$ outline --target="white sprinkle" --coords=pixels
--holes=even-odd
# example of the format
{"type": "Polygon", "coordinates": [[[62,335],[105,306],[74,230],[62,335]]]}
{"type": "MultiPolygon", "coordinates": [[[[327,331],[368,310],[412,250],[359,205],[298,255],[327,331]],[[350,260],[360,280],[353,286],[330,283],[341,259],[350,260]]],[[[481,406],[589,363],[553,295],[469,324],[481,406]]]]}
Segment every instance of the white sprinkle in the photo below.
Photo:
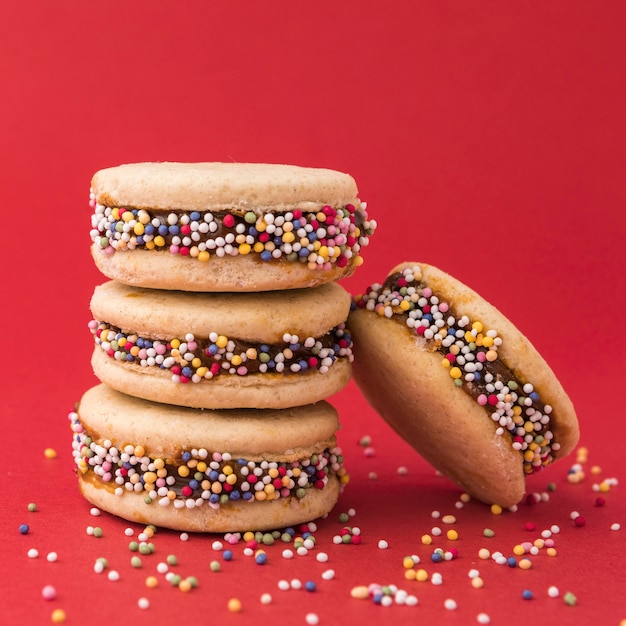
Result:
{"type": "Polygon", "coordinates": [[[384,550],[388,548],[388,542],[385,540],[380,540],[378,543],[378,548],[382,550],[384,550]]]}
{"type": "Polygon", "coordinates": [[[350,517],[354,517],[356,514],[356,510],[354,508],[350,508],[347,513],[350,517]]]}
{"type": "Polygon", "coordinates": [[[150,604],[148,599],[144,597],[138,599],[138,606],[140,609],[144,609],[144,610],[149,608],[150,604]]]}
{"type": "Polygon", "coordinates": [[[555,586],[550,586],[548,589],[547,593],[549,597],[554,598],[558,597],[560,594],[559,589],[555,586]]]}
{"type": "Polygon", "coordinates": [[[34,549],[36,548],[32,548],[28,550],[27,554],[28,558],[29,558],[33,559],[38,557],[39,555],[38,550],[34,549]]]}
{"type": "Polygon", "coordinates": [[[314,626],[318,624],[319,624],[319,618],[317,614],[313,613],[308,613],[305,618],[306,624],[310,626],[314,626]]]}
{"type": "Polygon", "coordinates": [[[312,550],[315,546],[315,542],[310,538],[308,538],[304,540],[303,545],[307,550],[312,550]]]}
{"type": "Polygon", "coordinates": [[[94,527],[92,526],[87,526],[86,530],[86,534],[90,536],[92,536],[94,533],[94,527]]]}
{"type": "Polygon", "coordinates": [[[560,527],[557,525],[552,525],[550,529],[553,534],[558,534],[560,531],[560,527]]]}
{"type": "Polygon", "coordinates": [[[434,510],[431,513],[431,517],[435,519],[438,519],[441,515],[440,511],[434,510]]]}
{"type": "Polygon", "coordinates": [[[408,473],[408,469],[404,466],[400,466],[399,468],[398,466],[397,473],[400,475],[407,475],[408,473]]]}
{"type": "Polygon", "coordinates": [[[477,616],[477,622],[480,624],[489,624],[490,622],[490,618],[488,614],[484,613],[479,613],[477,616]]]}
{"type": "Polygon", "coordinates": [[[161,574],[166,574],[164,573],[168,572],[169,568],[168,564],[164,562],[161,562],[157,564],[157,572],[161,574]]]}
{"type": "Polygon", "coordinates": [[[58,557],[57,553],[55,552],[50,552],[49,554],[48,552],[47,558],[48,562],[56,562],[58,557]]]}
{"type": "Polygon", "coordinates": [[[108,572],[107,576],[108,580],[114,582],[118,581],[120,577],[119,573],[115,570],[112,570],[108,572]]]}
{"type": "Polygon", "coordinates": [[[140,542],[145,542],[150,538],[147,533],[142,532],[137,536],[137,540],[140,542]]]}
{"type": "Polygon", "coordinates": [[[323,572],[321,576],[325,580],[330,580],[334,578],[335,576],[335,571],[332,569],[328,569],[323,572]]]}
{"type": "Polygon", "coordinates": [[[298,590],[302,588],[302,584],[300,580],[298,579],[292,579],[290,583],[292,589],[298,590]]]}
{"type": "Polygon", "coordinates": [[[456,600],[452,599],[446,599],[444,602],[444,607],[448,610],[456,610],[457,606],[456,600]]]}
{"type": "Polygon", "coordinates": [[[243,552],[244,556],[253,556],[254,554],[254,550],[251,548],[246,547],[248,548],[244,548],[243,552]]]}
{"type": "Polygon", "coordinates": [[[90,514],[93,516],[98,516],[102,513],[101,512],[98,508],[94,507],[93,506],[90,510],[90,514]]]}
{"type": "Polygon", "coordinates": [[[353,527],[352,530],[352,535],[360,535],[361,533],[361,529],[358,527],[353,527]]]}
{"type": "Polygon", "coordinates": [[[180,540],[183,541],[187,541],[189,540],[189,536],[188,533],[184,533],[184,532],[180,534],[180,540]]]}
{"type": "Polygon", "coordinates": [[[338,545],[343,543],[342,537],[340,535],[336,535],[334,536],[333,537],[333,544],[338,545]]]}
{"type": "Polygon", "coordinates": [[[286,591],[290,589],[290,585],[288,581],[283,579],[278,581],[278,588],[283,591],[286,591]]]}
{"type": "Polygon", "coordinates": [[[436,572],[432,574],[431,579],[431,583],[434,585],[438,586],[442,584],[443,582],[443,578],[441,574],[436,572]]]}
{"type": "Polygon", "coordinates": [[[220,551],[223,549],[223,545],[222,543],[218,541],[214,541],[212,544],[212,549],[215,551],[220,551]]]}
{"type": "Polygon", "coordinates": [[[286,559],[292,559],[294,556],[294,554],[292,550],[288,549],[284,549],[282,552],[282,557],[286,559]]]}
{"type": "Polygon", "coordinates": [[[406,599],[405,604],[407,606],[416,606],[418,603],[418,599],[416,596],[412,595],[408,595],[406,599]]]}
{"type": "Polygon", "coordinates": [[[613,523],[612,525],[611,523],[610,529],[613,531],[617,531],[621,529],[621,525],[618,523],[613,523]]]}
{"type": "Polygon", "coordinates": [[[323,563],[327,562],[329,558],[327,553],[323,552],[319,552],[316,556],[316,560],[319,562],[323,563]]]}
{"type": "Polygon", "coordinates": [[[380,604],[384,607],[388,607],[392,605],[393,603],[393,599],[391,596],[385,595],[381,598],[380,604]]]}
{"type": "Polygon", "coordinates": [[[298,556],[306,556],[308,553],[308,549],[306,548],[307,547],[301,546],[297,548],[296,552],[298,556]]]}
{"type": "Polygon", "coordinates": [[[272,598],[271,594],[267,593],[263,593],[261,596],[260,600],[262,604],[266,605],[271,604],[272,600],[272,598]]]}
{"type": "Polygon", "coordinates": [[[134,529],[133,529],[129,527],[125,529],[124,534],[129,537],[134,535],[134,529]]]}
{"type": "Polygon", "coordinates": [[[431,534],[434,536],[439,536],[443,533],[442,532],[441,528],[437,527],[433,527],[431,531],[431,534]]]}
{"type": "Polygon", "coordinates": [[[475,578],[479,576],[479,571],[476,569],[471,569],[470,571],[469,569],[468,576],[470,578],[475,578]]]}

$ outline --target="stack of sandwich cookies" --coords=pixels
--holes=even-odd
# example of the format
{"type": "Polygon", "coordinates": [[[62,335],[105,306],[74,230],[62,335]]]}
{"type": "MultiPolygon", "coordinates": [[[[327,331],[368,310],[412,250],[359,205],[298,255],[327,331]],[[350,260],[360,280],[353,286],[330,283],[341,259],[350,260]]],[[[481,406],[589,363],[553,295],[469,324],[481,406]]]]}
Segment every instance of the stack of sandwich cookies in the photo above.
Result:
{"type": "Polygon", "coordinates": [[[361,262],[359,253],[376,227],[357,198],[353,178],[338,172],[278,165],[144,163],[98,171],[92,182],[92,254],[97,266],[111,280],[95,289],[92,299],[93,369],[102,384],[87,392],[71,418],[80,489],[89,501],[124,518],[180,529],[214,532],[269,529],[307,521],[330,512],[347,477],[336,442],[337,414],[325,399],[345,386],[351,376],[352,340],[346,324],[351,298],[335,281],[352,273],[361,262]]]}

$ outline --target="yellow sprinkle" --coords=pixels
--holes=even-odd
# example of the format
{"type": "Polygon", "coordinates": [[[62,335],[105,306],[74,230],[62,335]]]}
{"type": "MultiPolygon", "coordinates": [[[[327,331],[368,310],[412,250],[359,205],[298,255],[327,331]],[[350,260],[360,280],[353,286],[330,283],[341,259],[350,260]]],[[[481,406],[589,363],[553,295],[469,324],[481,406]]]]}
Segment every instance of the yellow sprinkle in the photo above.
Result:
{"type": "Polygon", "coordinates": [[[146,484],[146,489],[148,483],[151,484],[155,483],[157,479],[157,474],[153,472],[146,472],[144,475],[144,480],[146,484]]]}
{"type": "Polygon", "coordinates": [[[192,585],[190,581],[186,579],[182,579],[184,580],[181,580],[178,586],[179,590],[183,592],[188,592],[192,589],[192,585]]]}
{"type": "Polygon", "coordinates": [[[295,234],[292,232],[283,232],[282,237],[282,241],[285,243],[292,243],[295,239],[295,234]]]}
{"type": "Polygon", "coordinates": [[[264,490],[260,490],[255,492],[255,499],[259,501],[263,501],[267,499],[267,495],[265,491],[264,490]]]}
{"type": "Polygon", "coordinates": [[[610,484],[608,482],[604,481],[599,484],[599,491],[603,493],[609,492],[611,488],[610,484]]]}
{"type": "Polygon", "coordinates": [[[492,504],[491,507],[491,511],[494,515],[498,515],[502,514],[503,510],[501,506],[497,504],[492,504]]]}
{"type": "Polygon", "coordinates": [[[423,534],[421,538],[421,543],[424,545],[430,545],[432,542],[432,537],[429,535],[427,534],[423,534]]]}
{"type": "Polygon", "coordinates": [[[57,457],[57,451],[52,448],[46,448],[44,451],[44,456],[49,459],[53,459],[57,457]]]}
{"type": "Polygon", "coordinates": [[[494,350],[488,350],[485,355],[487,361],[494,362],[497,358],[497,352],[494,350]]]}
{"type": "Polygon", "coordinates": [[[155,469],[163,469],[165,465],[165,463],[163,459],[162,458],[158,458],[153,461],[153,462],[155,469]]]}
{"type": "Polygon", "coordinates": [[[450,368],[451,364],[449,360],[445,358],[444,357],[441,361],[442,366],[445,368],[450,368]]]}
{"type": "Polygon", "coordinates": [[[122,220],[127,223],[133,220],[134,218],[134,216],[132,212],[130,211],[125,211],[122,215],[122,220]]]}
{"type": "Polygon", "coordinates": [[[472,329],[479,333],[483,331],[483,325],[480,321],[476,321],[472,323],[472,329]]]}
{"type": "Polygon", "coordinates": [[[164,237],[160,235],[156,235],[152,241],[154,242],[155,246],[162,247],[166,244],[164,237]]]}
{"type": "Polygon", "coordinates": [[[416,577],[415,579],[420,582],[424,582],[428,580],[429,577],[427,571],[424,569],[418,569],[416,572],[416,577]]]}
{"type": "Polygon", "coordinates": [[[231,474],[229,475],[228,475],[225,482],[230,485],[232,485],[236,484],[237,480],[237,475],[235,474],[231,474]]]}
{"type": "Polygon", "coordinates": [[[246,255],[250,253],[252,249],[251,245],[247,243],[242,243],[241,245],[240,243],[238,250],[240,255],[246,255]]]}
{"type": "Polygon", "coordinates": [[[260,232],[264,232],[266,230],[267,224],[264,219],[258,219],[255,225],[256,230],[260,232]]]}
{"type": "Polygon", "coordinates": [[[227,606],[229,611],[232,612],[240,612],[242,609],[242,605],[241,601],[237,598],[232,598],[228,600],[227,606]]]}
{"type": "Polygon", "coordinates": [[[145,454],[145,448],[140,445],[136,445],[134,449],[134,455],[137,457],[143,457],[145,454]]]}
{"type": "Polygon", "coordinates": [[[265,246],[263,242],[255,242],[253,246],[253,248],[254,252],[259,253],[261,253],[265,248],[265,246]]]}
{"type": "Polygon", "coordinates": [[[449,529],[446,534],[448,539],[452,541],[456,541],[457,540],[459,536],[457,531],[453,529],[449,529]]]}
{"type": "Polygon", "coordinates": [[[350,478],[349,474],[344,474],[340,476],[340,484],[344,485],[349,483],[350,479],[350,478]]]}
{"type": "Polygon", "coordinates": [[[407,300],[403,300],[401,301],[399,306],[401,310],[405,311],[409,309],[410,308],[410,304],[407,300]]]}
{"type": "Polygon", "coordinates": [[[254,539],[255,537],[254,533],[250,531],[246,531],[243,536],[243,540],[246,542],[248,542],[254,539]]]}
{"type": "Polygon", "coordinates": [[[596,475],[597,475],[601,474],[602,470],[600,466],[594,465],[591,469],[591,474],[596,475]]]}
{"type": "Polygon", "coordinates": [[[175,338],[170,341],[171,348],[176,349],[178,349],[180,346],[181,341],[175,338]]]}
{"type": "Polygon", "coordinates": [[[367,586],[363,585],[359,585],[352,588],[350,594],[352,598],[359,599],[367,599],[369,596],[369,590],[367,586]]]}
{"type": "Polygon", "coordinates": [[[257,358],[258,354],[257,350],[256,349],[251,347],[246,350],[245,354],[247,359],[251,360],[255,360],[257,358]]]}
{"type": "Polygon", "coordinates": [[[233,355],[233,356],[231,359],[231,363],[233,366],[237,366],[241,364],[242,363],[242,359],[240,355],[233,355]]]}
{"type": "Polygon", "coordinates": [[[216,341],[216,345],[220,348],[224,348],[226,347],[228,343],[228,339],[227,337],[223,335],[219,335],[216,341]]]}
{"type": "Polygon", "coordinates": [[[212,493],[217,494],[221,493],[222,491],[222,484],[219,482],[215,482],[211,484],[211,489],[212,493]]]}
{"type": "Polygon", "coordinates": [[[56,609],[52,611],[51,617],[51,621],[54,623],[64,623],[66,620],[66,614],[64,610],[62,609],[56,609]]]}
{"type": "Polygon", "coordinates": [[[415,581],[416,579],[416,571],[413,569],[409,569],[405,570],[405,579],[411,581],[415,581]]]}
{"type": "Polygon", "coordinates": [[[203,378],[209,373],[209,369],[205,366],[201,366],[196,369],[196,374],[201,378],[203,378]]]}
{"type": "Polygon", "coordinates": [[[353,262],[355,267],[359,267],[360,266],[364,263],[364,259],[360,255],[353,258],[353,262]]]}
{"type": "Polygon", "coordinates": [[[186,465],[182,465],[178,467],[178,475],[182,477],[187,477],[189,474],[189,469],[186,465]]]}
{"type": "Polygon", "coordinates": [[[473,588],[478,589],[482,588],[484,586],[484,582],[482,578],[477,576],[471,579],[471,584],[473,588]]]}
{"type": "Polygon", "coordinates": [[[198,254],[197,259],[202,262],[207,262],[210,258],[210,254],[207,250],[203,250],[198,252],[198,254]]]}
{"type": "Polygon", "coordinates": [[[134,234],[139,235],[143,235],[144,233],[144,226],[141,222],[137,222],[133,227],[133,230],[134,234]]]}
{"type": "Polygon", "coordinates": [[[539,538],[533,542],[533,544],[534,546],[540,549],[543,549],[545,542],[543,539],[539,538]]]}
{"type": "Polygon", "coordinates": [[[406,569],[412,569],[414,565],[414,562],[412,557],[408,556],[403,558],[403,567],[406,569]]]}
{"type": "Polygon", "coordinates": [[[551,547],[549,548],[547,548],[546,551],[547,556],[549,556],[553,557],[557,555],[557,552],[555,548],[551,547]]]}
{"type": "Polygon", "coordinates": [[[518,567],[524,570],[527,570],[532,568],[532,561],[528,558],[524,558],[519,560],[518,567]]]}
{"type": "Polygon", "coordinates": [[[454,379],[460,379],[462,375],[462,373],[461,369],[455,366],[455,367],[450,368],[449,372],[450,376],[454,379]]]}
{"type": "Polygon", "coordinates": [[[519,545],[514,546],[513,551],[514,554],[518,556],[525,554],[525,550],[524,547],[518,544],[519,545]]]}

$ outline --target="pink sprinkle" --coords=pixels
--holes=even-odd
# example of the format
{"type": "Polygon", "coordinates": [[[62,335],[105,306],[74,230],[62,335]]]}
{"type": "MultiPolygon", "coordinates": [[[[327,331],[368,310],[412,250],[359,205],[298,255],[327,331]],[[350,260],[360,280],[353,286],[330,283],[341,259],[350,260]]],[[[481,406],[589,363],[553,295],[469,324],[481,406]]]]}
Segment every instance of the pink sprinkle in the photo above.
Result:
{"type": "Polygon", "coordinates": [[[52,586],[51,585],[47,585],[43,587],[42,592],[42,597],[46,600],[52,600],[56,599],[57,595],[56,589],[52,586]]]}
{"type": "Polygon", "coordinates": [[[430,298],[432,295],[432,290],[428,287],[427,287],[423,289],[422,294],[425,298],[430,298]]]}
{"type": "Polygon", "coordinates": [[[444,302],[440,302],[438,306],[440,312],[444,313],[448,311],[449,309],[448,304],[444,302]]]}
{"type": "Polygon", "coordinates": [[[578,515],[574,520],[574,522],[575,526],[580,527],[581,527],[585,526],[586,522],[585,518],[581,515],[578,515]]]}
{"type": "Polygon", "coordinates": [[[481,394],[477,397],[477,401],[481,406],[485,406],[487,403],[487,397],[485,394],[481,394]]]}
{"type": "Polygon", "coordinates": [[[233,215],[229,214],[228,214],[224,216],[223,221],[224,226],[228,228],[232,228],[233,227],[235,223],[235,219],[233,215]]]}

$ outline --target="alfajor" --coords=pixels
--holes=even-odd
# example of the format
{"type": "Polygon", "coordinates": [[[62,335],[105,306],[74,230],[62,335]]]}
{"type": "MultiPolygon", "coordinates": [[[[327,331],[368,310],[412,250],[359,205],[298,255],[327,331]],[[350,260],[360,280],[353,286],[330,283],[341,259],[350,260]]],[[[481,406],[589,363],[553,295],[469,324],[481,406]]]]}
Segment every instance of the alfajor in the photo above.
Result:
{"type": "Polygon", "coordinates": [[[345,324],[351,305],[351,295],[337,283],[328,283],[313,289],[252,293],[203,293],[145,289],[110,281],[95,288],[90,305],[93,318],[89,324],[94,340],[92,364],[96,377],[119,391],[158,402],[201,408],[283,408],[312,403],[327,398],[345,386],[351,376],[352,340],[345,324]]]}
{"type": "Polygon", "coordinates": [[[354,378],[368,401],[387,422],[428,461],[473,496],[487,503],[509,507],[520,501],[525,491],[525,477],[570,452],[578,442],[579,430],[574,407],[555,374],[526,337],[499,311],[473,290],[441,270],[423,263],[407,262],[393,268],[383,284],[374,284],[354,299],[349,321],[354,343],[354,378]]]}
{"type": "Polygon", "coordinates": [[[204,532],[229,532],[280,528],[309,521],[327,514],[334,506],[343,485],[349,480],[336,440],[337,412],[326,402],[283,410],[260,410],[246,409],[212,411],[170,406],[124,395],[101,383],[87,391],[69,418],[73,436],[73,455],[81,492],[88,501],[102,509],[128,520],[180,530],[204,532]]]}
{"type": "Polygon", "coordinates": [[[356,183],[350,175],[335,170],[275,164],[245,163],[183,163],[159,162],[127,164],[100,170],[93,177],[91,184],[91,252],[97,267],[109,278],[141,287],[190,291],[260,291],[312,287],[348,276],[362,263],[361,251],[376,228],[376,222],[368,218],[365,204],[359,200],[356,183]]]}

